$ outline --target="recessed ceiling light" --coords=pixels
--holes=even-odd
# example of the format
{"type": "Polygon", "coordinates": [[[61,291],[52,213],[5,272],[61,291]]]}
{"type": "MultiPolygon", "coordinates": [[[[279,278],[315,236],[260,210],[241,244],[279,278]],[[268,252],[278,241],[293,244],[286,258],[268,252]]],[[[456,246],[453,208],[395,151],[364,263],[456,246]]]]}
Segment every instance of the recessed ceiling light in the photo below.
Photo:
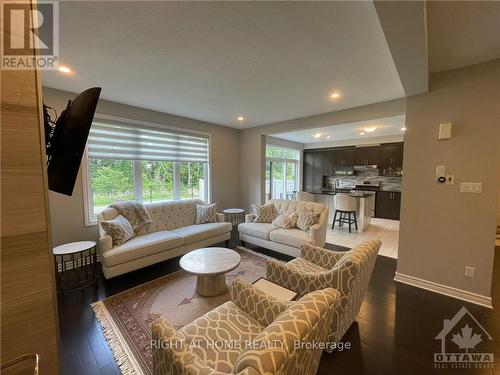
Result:
{"type": "Polygon", "coordinates": [[[237,119],[240,121],[242,121],[246,119],[242,116],[239,116],[237,119]]]}
{"type": "Polygon", "coordinates": [[[400,130],[402,131],[406,131],[406,127],[402,127],[400,130]]]}
{"type": "Polygon", "coordinates": [[[330,95],[330,96],[332,99],[336,99],[340,97],[340,94],[337,92],[335,92],[330,95]]]}
{"type": "Polygon", "coordinates": [[[312,136],[315,138],[319,138],[323,135],[321,133],[317,133],[312,136]]]}
{"type": "Polygon", "coordinates": [[[358,133],[361,135],[362,135],[366,134],[363,132],[358,133]]]}
{"type": "Polygon", "coordinates": [[[330,139],[332,137],[328,135],[328,136],[325,137],[328,139],[330,139]]]}
{"type": "Polygon", "coordinates": [[[369,128],[364,128],[364,131],[367,132],[374,132],[376,129],[376,127],[367,127],[369,128]]]}
{"type": "Polygon", "coordinates": [[[68,74],[69,73],[71,73],[71,69],[65,66],[59,66],[58,69],[60,72],[68,74]]]}

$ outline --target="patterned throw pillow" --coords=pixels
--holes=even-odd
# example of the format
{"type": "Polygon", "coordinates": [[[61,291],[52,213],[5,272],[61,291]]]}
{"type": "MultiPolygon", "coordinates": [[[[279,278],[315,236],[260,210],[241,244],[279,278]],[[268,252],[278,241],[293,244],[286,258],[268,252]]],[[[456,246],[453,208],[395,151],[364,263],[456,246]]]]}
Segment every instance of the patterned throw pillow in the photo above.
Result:
{"type": "Polygon", "coordinates": [[[305,211],[300,211],[298,214],[297,227],[302,230],[308,232],[310,229],[310,227],[318,222],[321,213],[308,211],[303,210],[305,211]]]}
{"type": "Polygon", "coordinates": [[[101,222],[102,228],[112,237],[114,245],[120,245],[124,243],[130,239],[134,237],[134,231],[129,221],[123,216],[119,214],[115,219],[101,222]]]}
{"type": "Polygon", "coordinates": [[[252,222],[257,223],[272,223],[274,219],[278,216],[278,213],[274,205],[271,204],[267,205],[260,206],[253,204],[255,205],[252,205],[255,217],[254,221],[252,222]]]}
{"type": "Polygon", "coordinates": [[[198,224],[217,222],[216,207],[216,203],[209,205],[201,205],[197,204],[196,207],[196,218],[195,223],[198,224]]]}

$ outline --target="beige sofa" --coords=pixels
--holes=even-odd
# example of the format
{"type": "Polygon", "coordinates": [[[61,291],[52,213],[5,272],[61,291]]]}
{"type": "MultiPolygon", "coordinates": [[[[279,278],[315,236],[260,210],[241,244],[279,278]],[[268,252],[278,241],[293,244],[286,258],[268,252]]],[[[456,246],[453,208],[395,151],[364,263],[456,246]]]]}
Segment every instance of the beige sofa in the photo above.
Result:
{"type": "Polygon", "coordinates": [[[153,325],[153,374],[158,375],[219,375],[228,374],[251,375],[311,375],[317,373],[322,352],[321,347],[308,347],[304,345],[325,343],[335,308],[340,298],[340,293],[332,288],[316,291],[303,297],[299,301],[288,303],[275,299],[252,285],[237,278],[231,286],[231,300],[221,305],[189,324],[177,330],[166,319],[159,319],[153,325]]]}
{"type": "Polygon", "coordinates": [[[279,228],[270,223],[254,223],[255,215],[251,214],[247,214],[245,218],[245,223],[240,224],[238,227],[240,238],[243,244],[246,242],[282,253],[296,257],[300,256],[300,247],[303,245],[314,245],[324,247],[326,240],[326,236],[328,212],[328,208],[322,204],[311,202],[288,200],[271,199],[266,203],[274,205],[279,213],[284,213],[291,209],[297,211],[306,210],[320,213],[319,221],[311,227],[308,233],[297,228],[285,229],[279,228]]]}
{"type": "Polygon", "coordinates": [[[185,200],[153,203],[144,205],[153,221],[140,233],[120,246],[114,246],[111,238],[103,229],[100,223],[104,220],[113,220],[119,213],[113,208],[108,207],[97,216],[99,225],[99,251],[103,273],[107,279],[184,254],[194,249],[205,247],[229,240],[232,227],[230,223],[224,222],[223,215],[218,214],[218,223],[195,224],[196,214],[196,204],[205,204],[201,200],[185,200]]]}

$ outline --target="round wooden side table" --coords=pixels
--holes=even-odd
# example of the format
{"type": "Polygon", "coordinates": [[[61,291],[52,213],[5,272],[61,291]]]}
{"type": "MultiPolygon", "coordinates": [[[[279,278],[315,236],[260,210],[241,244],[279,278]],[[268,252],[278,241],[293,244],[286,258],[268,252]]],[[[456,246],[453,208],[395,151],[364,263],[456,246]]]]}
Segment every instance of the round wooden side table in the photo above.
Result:
{"type": "Polygon", "coordinates": [[[97,244],[93,241],[80,241],[61,245],[53,248],[53,253],[56,276],[57,292],[68,292],[80,289],[88,286],[97,281],[97,244]]]}

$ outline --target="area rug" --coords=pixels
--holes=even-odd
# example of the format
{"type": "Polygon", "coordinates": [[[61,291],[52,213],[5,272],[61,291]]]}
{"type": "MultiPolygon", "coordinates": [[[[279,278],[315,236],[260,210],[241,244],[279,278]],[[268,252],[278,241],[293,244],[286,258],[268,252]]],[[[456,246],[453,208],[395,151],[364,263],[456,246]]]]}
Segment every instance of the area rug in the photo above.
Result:
{"type": "MultiPolygon", "coordinates": [[[[151,323],[162,316],[178,329],[220,305],[229,300],[229,294],[213,297],[200,297],[195,293],[196,277],[181,270],[149,282],[94,303],[91,306],[102,328],[105,337],[113,353],[115,359],[122,373],[126,375],[148,375],[153,374],[151,345],[151,323]]],[[[235,249],[241,256],[241,264],[225,276],[229,282],[238,276],[252,283],[259,278],[265,276],[265,265],[267,256],[240,247],[235,249]]]]}

